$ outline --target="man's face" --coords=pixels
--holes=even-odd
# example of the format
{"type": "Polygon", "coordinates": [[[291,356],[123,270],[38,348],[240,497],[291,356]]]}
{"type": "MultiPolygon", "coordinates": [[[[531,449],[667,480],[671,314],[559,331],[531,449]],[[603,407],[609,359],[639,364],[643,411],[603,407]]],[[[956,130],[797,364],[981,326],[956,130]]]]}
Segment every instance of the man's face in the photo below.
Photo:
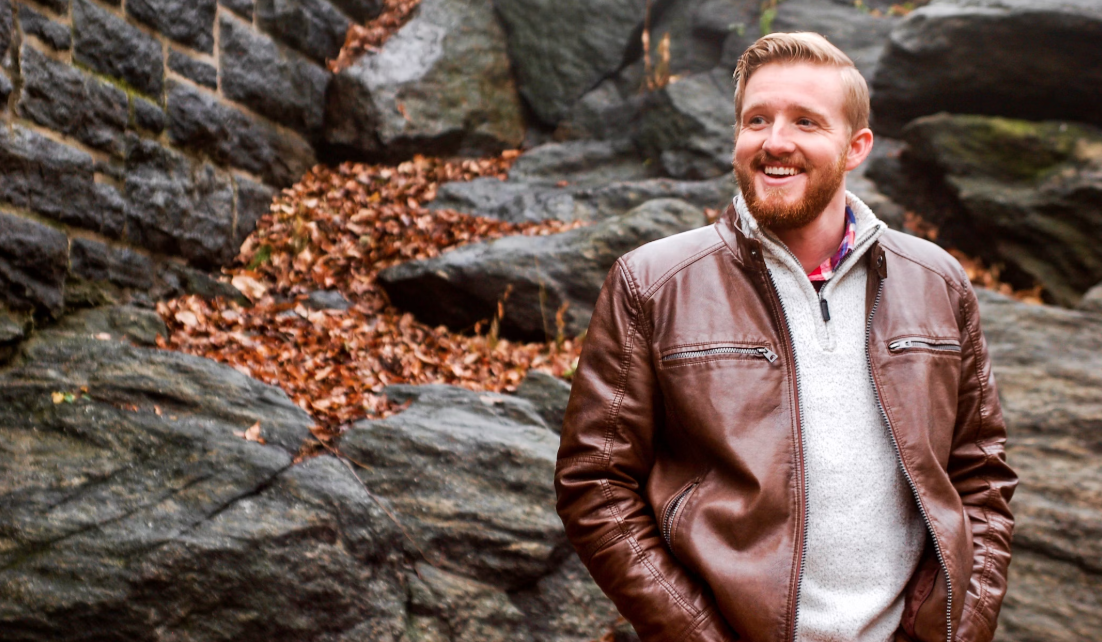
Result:
{"type": "Polygon", "coordinates": [[[772,63],[759,68],[749,79],[746,85],[734,154],[735,172],[749,210],[760,224],[777,231],[803,227],[817,218],[832,200],[841,194],[845,172],[857,166],[864,157],[855,158],[848,121],[844,112],[845,94],[839,71],[835,68],[807,63],[772,63]]]}

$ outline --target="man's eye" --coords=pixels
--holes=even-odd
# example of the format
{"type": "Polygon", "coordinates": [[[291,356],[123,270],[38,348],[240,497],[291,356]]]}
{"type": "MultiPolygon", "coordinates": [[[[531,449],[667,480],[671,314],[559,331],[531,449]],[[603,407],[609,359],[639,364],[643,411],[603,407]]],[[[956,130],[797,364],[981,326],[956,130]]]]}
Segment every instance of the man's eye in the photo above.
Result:
{"type": "Polygon", "coordinates": [[[764,124],[765,121],[763,117],[757,116],[750,118],[747,122],[748,125],[757,125],[764,124]]]}
{"type": "Polygon", "coordinates": [[[802,127],[810,127],[814,126],[814,122],[806,118],[802,118],[797,121],[798,125],[802,127]]]}

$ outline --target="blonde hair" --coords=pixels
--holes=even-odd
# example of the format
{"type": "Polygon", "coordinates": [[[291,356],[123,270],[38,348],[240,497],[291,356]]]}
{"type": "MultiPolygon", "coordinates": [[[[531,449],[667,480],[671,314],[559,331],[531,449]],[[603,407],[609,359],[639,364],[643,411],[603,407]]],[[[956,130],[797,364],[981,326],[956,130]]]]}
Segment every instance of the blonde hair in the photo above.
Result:
{"type": "MultiPolygon", "coordinates": [[[[869,90],[865,81],[850,58],[820,34],[807,32],[774,33],[761,37],[740,56],[734,74],[736,84],[735,99],[736,123],[740,123],[746,84],[753,73],[766,64],[803,62],[833,67],[839,70],[845,93],[844,110],[852,133],[868,127],[870,110],[869,90]]],[[[736,138],[739,128],[736,124],[736,138]]]]}

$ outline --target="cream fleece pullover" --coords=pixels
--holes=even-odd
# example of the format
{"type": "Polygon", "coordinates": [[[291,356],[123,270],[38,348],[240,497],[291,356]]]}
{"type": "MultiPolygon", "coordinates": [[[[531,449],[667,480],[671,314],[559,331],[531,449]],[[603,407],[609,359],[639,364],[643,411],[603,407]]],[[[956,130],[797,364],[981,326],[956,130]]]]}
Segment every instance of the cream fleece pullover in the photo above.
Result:
{"type": "Polygon", "coordinates": [[[795,257],[773,234],[758,226],[739,195],[734,201],[746,233],[762,241],[766,260],[791,330],[798,373],[807,484],[807,546],[797,612],[797,641],[802,642],[889,642],[901,619],[904,588],[915,571],[925,543],[926,530],[899,464],[893,443],[878,407],[867,364],[865,298],[867,268],[861,258],[886,227],[860,200],[847,191],[847,201],[857,218],[856,246],[818,294],[795,257]],[[827,300],[831,319],[824,322],[819,298],[827,300]]]}

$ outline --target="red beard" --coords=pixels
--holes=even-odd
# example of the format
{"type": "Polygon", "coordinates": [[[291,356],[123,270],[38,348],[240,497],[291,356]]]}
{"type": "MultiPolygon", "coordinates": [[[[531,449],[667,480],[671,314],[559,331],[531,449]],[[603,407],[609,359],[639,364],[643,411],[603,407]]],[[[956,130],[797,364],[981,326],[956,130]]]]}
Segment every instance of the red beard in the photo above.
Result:
{"type": "Polygon", "coordinates": [[[800,156],[774,157],[760,150],[747,166],[736,165],[735,174],[748,209],[760,226],[776,231],[798,229],[814,221],[825,209],[843,183],[847,158],[845,151],[833,166],[824,171],[810,169],[800,156]],[[764,194],[758,194],[754,186],[754,175],[766,165],[781,165],[802,170],[807,175],[807,184],[803,198],[794,202],[785,201],[782,191],[767,189],[764,194]]]}

